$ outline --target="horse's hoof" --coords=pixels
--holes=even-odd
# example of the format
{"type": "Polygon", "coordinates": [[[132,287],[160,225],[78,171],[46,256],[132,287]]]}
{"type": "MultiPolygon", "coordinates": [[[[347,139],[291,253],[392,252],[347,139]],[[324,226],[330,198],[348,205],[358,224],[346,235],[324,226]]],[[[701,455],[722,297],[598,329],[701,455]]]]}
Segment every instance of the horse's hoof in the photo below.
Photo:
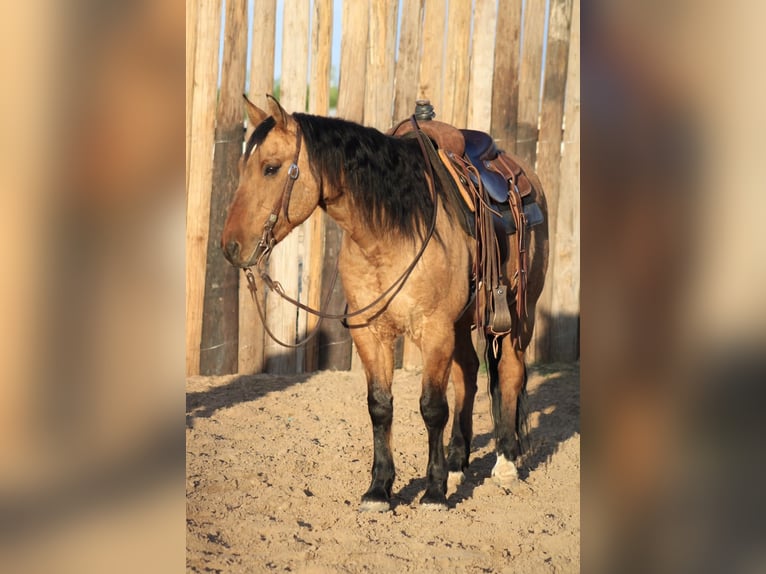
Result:
{"type": "Polygon", "coordinates": [[[518,471],[513,461],[509,461],[501,454],[499,454],[495,465],[492,470],[491,475],[494,482],[502,487],[508,487],[514,484],[518,479],[518,471]]]}
{"type": "Polygon", "coordinates": [[[421,499],[420,502],[421,507],[430,510],[439,510],[437,511],[447,510],[448,508],[446,496],[442,494],[435,494],[425,493],[421,499]]]}
{"type": "Polygon", "coordinates": [[[448,510],[448,506],[445,502],[441,503],[437,502],[421,502],[420,507],[430,511],[444,511],[448,510]]]}
{"type": "Polygon", "coordinates": [[[455,487],[461,485],[466,479],[465,475],[463,471],[450,471],[448,477],[448,487],[455,487]]]}
{"type": "Polygon", "coordinates": [[[362,500],[359,509],[360,512],[375,512],[379,513],[388,512],[390,509],[390,503],[386,501],[374,500],[362,500]]]}
{"type": "Polygon", "coordinates": [[[371,488],[371,489],[363,495],[360,507],[360,512],[387,512],[390,508],[390,497],[384,489],[380,487],[371,488]]]}

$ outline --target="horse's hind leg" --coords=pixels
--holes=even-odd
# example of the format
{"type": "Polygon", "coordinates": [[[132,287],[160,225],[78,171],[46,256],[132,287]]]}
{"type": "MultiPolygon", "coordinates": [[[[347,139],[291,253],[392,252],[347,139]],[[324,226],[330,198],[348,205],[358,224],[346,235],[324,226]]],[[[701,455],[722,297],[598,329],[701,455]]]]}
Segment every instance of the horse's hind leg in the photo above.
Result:
{"type": "Polygon", "coordinates": [[[444,431],[449,415],[449,409],[446,397],[446,390],[454,346],[454,328],[450,322],[438,322],[424,327],[423,332],[429,334],[420,341],[424,364],[420,409],[428,434],[429,457],[428,457],[426,490],[420,504],[441,509],[447,507],[446,494],[448,473],[443,440],[444,431]]]}
{"type": "Polygon", "coordinates": [[[497,357],[493,351],[494,337],[488,336],[487,341],[488,368],[490,377],[490,392],[494,425],[495,445],[497,460],[492,472],[492,479],[502,486],[510,486],[518,477],[515,461],[521,453],[522,424],[520,404],[525,392],[526,378],[526,371],[523,352],[515,348],[511,337],[505,336],[496,341],[497,357]]]}
{"type": "Polygon", "coordinates": [[[448,459],[449,481],[460,484],[465,479],[464,470],[468,467],[472,434],[472,420],[474,401],[477,389],[477,375],[479,363],[471,338],[471,331],[470,327],[471,317],[461,321],[455,325],[455,347],[452,365],[452,377],[454,389],[454,417],[451,437],[448,449],[448,459]]]}
{"type": "Polygon", "coordinates": [[[391,388],[393,373],[393,341],[382,341],[367,329],[359,329],[354,332],[354,340],[366,373],[368,388],[368,409],[371,419],[373,431],[373,443],[374,449],[371,485],[362,497],[360,510],[383,512],[389,510],[392,486],[395,478],[395,470],[391,448],[391,427],[393,416],[393,399],[391,388]]]}

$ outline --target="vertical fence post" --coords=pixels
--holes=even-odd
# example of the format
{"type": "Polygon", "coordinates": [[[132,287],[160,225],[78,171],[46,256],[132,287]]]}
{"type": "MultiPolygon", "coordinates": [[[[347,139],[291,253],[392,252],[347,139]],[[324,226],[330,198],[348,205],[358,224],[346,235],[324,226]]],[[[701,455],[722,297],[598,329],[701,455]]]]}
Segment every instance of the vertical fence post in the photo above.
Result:
{"type": "MultiPolygon", "coordinates": [[[[339,83],[338,108],[338,115],[351,121],[363,122],[365,113],[365,90],[369,26],[369,5],[367,0],[358,0],[354,2],[344,2],[342,21],[343,34],[341,46],[341,61],[339,83]]],[[[337,233],[334,238],[337,243],[331,242],[332,237],[328,234],[325,248],[328,254],[340,252],[341,233],[337,233]]],[[[348,355],[346,368],[353,369],[358,362],[358,358],[355,352],[351,351],[348,355]]],[[[353,349],[350,340],[349,350],[353,349]]]]}
{"type": "Polygon", "coordinates": [[[543,45],[546,0],[527,0],[525,10],[523,27],[524,32],[521,63],[519,73],[519,98],[516,143],[516,153],[533,166],[535,165],[540,99],[540,86],[542,71],[542,43],[543,45]]]}
{"type": "Polygon", "coordinates": [[[343,3],[341,53],[338,102],[338,115],[351,121],[362,122],[364,118],[365,88],[369,26],[369,8],[367,0],[358,0],[351,2],[347,1],[343,3]]]}
{"type": "Polygon", "coordinates": [[[420,58],[419,76],[418,99],[429,99],[436,111],[438,119],[444,119],[443,92],[444,76],[443,72],[444,66],[444,56],[446,41],[445,35],[447,14],[446,5],[446,0],[429,0],[426,4],[423,25],[423,46],[420,58]]]}
{"type": "Polygon", "coordinates": [[[247,35],[247,0],[227,0],[225,10],[225,30],[222,68],[227,72],[221,77],[215,135],[213,179],[211,196],[209,234],[207,253],[206,279],[200,362],[200,372],[204,375],[237,373],[238,367],[238,324],[239,316],[238,285],[240,273],[226,261],[220,248],[220,240],[228,206],[231,202],[238,183],[238,161],[242,152],[243,130],[242,94],[245,88],[247,35]]]}
{"type": "MultiPolygon", "coordinates": [[[[309,112],[325,116],[329,112],[330,66],[333,8],[331,0],[314,0],[311,37],[311,64],[309,94],[309,112]]],[[[324,267],[324,244],[327,218],[322,210],[317,209],[309,220],[310,238],[310,251],[307,270],[308,304],[315,309],[320,308],[324,292],[322,288],[324,275],[333,271],[324,267]]],[[[311,372],[319,369],[319,354],[322,348],[322,334],[321,332],[307,344],[304,365],[305,371],[311,372]]],[[[312,332],[316,327],[319,320],[315,315],[308,315],[307,320],[307,329],[312,332]]]]}
{"type": "MultiPolygon", "coordinates": [[[[441,116],[445,121],[457,126],[465,126],[467,122],[469,68],[472,2],[457,2],[451,1],[448,7],[448,23],[444,80],[444,93],[442,105],[441,116]]],[[[439,116],[439,110],[435,111],[439,116]]]]}
{"type": "Polygon", "coordinates": [[[580,205],[580,0],[574,0],[572,9],[571,28],[569,39],[569,61],[567,67],[566,90],[564,118],[565,123],[563,147],[560,170],[560,188],[556,226],[554,233],[557,242],[556,249],[555,271],[551,278],[554,283],[551,305],[551,358],[556,361],[573,361],[579,356],[580,258],[579,210],[580,205]]]}
{"type": "MultiPolygon", "coordinates": [[[[257,16],[253,18],[252,33],[252,50],[250,58],[249,97],[259,108],[266,109],[266,95],[274,92],[275,41],[276,25],[276,0],[259,0],[257,16]]],[[[265,367],[264,346],[265,333],[262,322],[251,296],[245,277],[241,275],[239,283],[239,345],[238,368],[239,372],[249,374],[263,372],[265,367]]],[[[266,289],[260,289],[257,294],[263,309],[267,308],[266,301],[268,297],[266,289]]],[[[251,132],[257,126],[247,126],[251,132]]]]}
{"type": "Polygon", "coordinates": [[[484,131],[489,131],[491,127],[493,76],[493,66],[495,46],[496,18],[496,0],[476,0],[475,4],[470,67],[470,79],[468,99],[467,127],[484,131]]]}
{"type": "Polygon", "coordinates": [[[190,375],[199,374],[206,262],[210,208],[210,192],[212,181],[212,160],[213,153],[221,14],[221,0],[210,0],[200,4],[198,21],[194,81],[195,90],[192,100],[192,132],[194,136],[191,141],[189,185],[187,191],[186,244],[186,374],[190,375]]]}
{"type": "Polygon", "coordinates": [[[519,92],[519,59],[522,0],[499,0],[497,19],[494,58],[491,131],[500,148],[510,153],[516,152],[516,134],[519,92]]]}
{"type": "Polygon", "coordinates": [[[547,362],[551,360],[552,311],[551,306],[554,291],[558,288],[556,281],[556,273],[559,239],[555,232],[558,218],[559,190],[559,168],[561,160],[562,123],[568,56],[572,0],[551,0],[543,94],[540,119],[540,127],[537,157],[537,172],[545,189],[548,206],[550,254],[546,286],[538,302],[536,328],[534,335],[534,358],[538,361],[547,362]]]}
{"type": "Polygon", "coordinates": [[[191,160],[192,122],[192,118],[194,87],[194,77],[196,69],[195,62],[198,19],[199,4],[199,0],[191,0],[187,1],[186,20],[186,135],[186,160],[185,189],[188,191],[191,160]]]}
{"type": "MultiPolygon", "coordinates": [[[[307,86],[309,38],[309,4],[301,0],[285,0],[282,58],[282,72],[280,88],[280,102],[288,113],[305,111],[307,86]]],[[[302,224],[276,246],[270,262],[270,273],[280,281],[286,292],[305,301],[306,292],[299,293],[299,288],[303,286],[307,262],[306,255],[310,238],[307,231],[307,226],[302,224]]],[[[266,319],[269,327],[276,336],[287,343],[293,343],[305,333],[306,317],[304,313],[298,314],[295,308],[278,297],[270,296],[268,303],[268,315],[266,319]]],[[[265,346],[267,371],[274,373],[287,374],[303,371],[303,349],[286,349],[267,339],[265,346]]],[[[306,153],[305,147],[301,153],[306,153]]]]}
{"type": "Polygon", "coordinates": [[[393,118],[394,122],[405,118],[413,113],[418,89],[418,71],[423,25],[424,0],[404,0],[402,4],[401,27],[399,45],[399,54],[396,61],[395,78],[394,111],[393,118]]]}
{"type": "Polygon", "coordinates": [[[397,2],[390,0],[370,0],[369,25],[368,59],[366,69],[364,123],[380,130],[385,130],[389,128],[392,122],[392,107],[394,91],[394,61],[397,21],[397,2]]]}

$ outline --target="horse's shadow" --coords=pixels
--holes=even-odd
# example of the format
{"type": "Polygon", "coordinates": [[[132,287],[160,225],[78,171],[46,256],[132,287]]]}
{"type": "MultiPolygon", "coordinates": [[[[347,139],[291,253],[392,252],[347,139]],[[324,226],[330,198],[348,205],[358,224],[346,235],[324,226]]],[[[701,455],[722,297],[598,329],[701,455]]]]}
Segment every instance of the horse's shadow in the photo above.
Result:
{"type": "Polygon", "coordinates": [[[186,428],[193,428],[195,419],[202,418],[211,418],[218,410],[227,408],[237,404],[254,401],[270,393],[283,391],[291,386],[305,382],[313,373],[298,375],[287,375],[283,376],[262,374],[237,376],[224,385],[212,387],[203,391],[186,392],[186,428]]]}
{"type": "Polygon", "coordinates": [[[560,372],[544,381],[529,395],[528,414],[539,413],[538,424],[528,433],[529,448],[522,459],[519,474],[521,480],[526,480],[531,472],[543,464],[547,464],[563,443],[576,434],[580,434],[580,396],[579,377],[574,371],[560,372]]]}
{"type": "MultiPolygon", "coordinates": [[[[580,431],[579,416],[579,377],[571,373],[560,373],[541,383],[529,397],[527,408],[529,415],[539,413],[538,424],[531,429],[528,435],[528,448],[521,459],[519,469],[519,479],[525,482],[534,470],[547,463],[558,450],[561,444],[580,431]]],[[[472,497],[475,489],[491,477],[491,472],[496,459],[494,451],[490,450],[478,458],[472,458],[465,473],[465,479],[448,498],[448,504],[451,508],[472,497]]],[[[426,477],[418,477],[413,479],[394,495],[393,505],[403,504],[410,505],[426,488],[426,477]]],[[[472,451],[483,449],[492,441],[492,433],[486,433],[475,437],[472,446],[472,451]]]]}

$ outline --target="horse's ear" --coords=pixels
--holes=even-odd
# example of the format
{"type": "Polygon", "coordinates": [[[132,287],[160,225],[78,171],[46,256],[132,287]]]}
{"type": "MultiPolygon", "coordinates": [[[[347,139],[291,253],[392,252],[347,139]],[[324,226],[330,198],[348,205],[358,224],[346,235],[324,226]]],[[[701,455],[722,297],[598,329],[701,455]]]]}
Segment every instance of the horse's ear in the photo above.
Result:
{"type": "Polygon", "coordinates": [[[259,108],[252,103],[248,98],[246,94],[243,94],[247,116],[250,122],[252,128],[257,126],[265,120],[268,116],[267,112],[259,108]]]}
{"type": "Polygon", "coordinates": [[[288,114],[282,107],[276,98],[269,94],[267,94],[267,98],[269,109],[276,122],[277,127],[284,127],[287,122],[287,118],[288,114]]]}

